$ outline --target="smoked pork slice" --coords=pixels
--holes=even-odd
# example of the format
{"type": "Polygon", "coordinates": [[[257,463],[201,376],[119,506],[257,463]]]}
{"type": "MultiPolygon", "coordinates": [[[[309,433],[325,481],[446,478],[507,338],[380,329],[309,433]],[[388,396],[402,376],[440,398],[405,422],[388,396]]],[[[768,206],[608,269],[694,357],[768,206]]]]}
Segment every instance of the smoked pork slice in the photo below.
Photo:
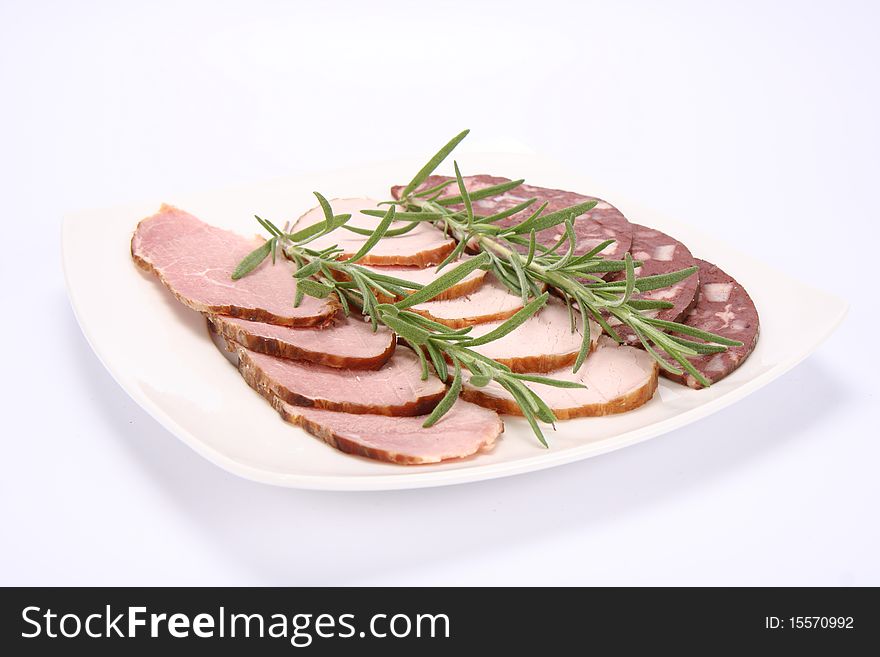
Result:
{"type": "MultiPolygon", "coordinates": [[[[544,384],[532,383],[525,384],[544,400],[559,420],[607,415],[625,412],[641,406],[651,399],[657,387],[658,379],[658,366],[655,360],[643,350],[627,346],[618,345],[610,338],[603,336],[595,350],[575,374],[567,367],[544,375],[549,377],[583,384],[587,388],[558,388],[544,384]]],[[[462,394],[463,398],[504,414],[522,415],[522,411],[510,393],[493,380],[487,386],[479,388],[466,383],[462,394]]]]}
{"type": "Polygon", "coordinates": [[[284,419],[296,425],[341,451],[377,460],[406,465],[425,464],[463,458],[491,449],[504,429],[501,419],[494,411],[460,400],[432,427],[426,428],[422,426],[426,416],[392,418],[380,415],[357,415],[295,406],[276,400],[274,405],[284,419]]]}
{"type": "MultiPolygon", "coordinates": [[[[591,200],[599,201],[594,208],[576,218],[574,225],[577,238],[577,254],[585,253],[607,239],[614,239],[615,243],[606,248],[601,255],[606,259],[622,259],[624,254],[630,250],[633,236],[633,226],[618,209],[602,199],[577,193],[523,184],[506,193],[473,202],[474,212],[479,215],[486,216],[502,212],[532,198],[538,199],[530,208],[498,222],[498,226],[511,226],[526,220],[544,201],[548,202],[545,214],[591,200]]],[[[511,179],[488,175],[464,176],[465,187],[471,192],[506,182],[511,179]]],[[[540,231],[536,235],[538,242],[546,246],[552,246],[564,232],[562,225],[540,231]]],[[[444,176],[430,176],[419,189],[427,189],[452,179],[444,176]]],[[[443,196],[452,196],[460,194],[454,182],[444,190],[443,196]]],[[[403,187],[392,187],[392,195],[398,199],[403,187]]]]}
{"type": "Polygon", "coordinates": [[[223,336],[255,352],[283,358],[309,362],[329,367],[362,370],[376,370],[383,366],[391,357],[395,350],[396,336],[384,326],[373,332],[371,324],[358,315],[346,317],[340,313],[331,325],[323,328],[293,328],[215,315],[206,316],[212,328],[223,336]]]}
{"type": "MultiPolygon", "coordinates": [[[[634,224],[635,230],[631,250],[634,259],[642,261],[643,265],[636,269],[636,275],[642,277],[672,273],[696,265],[696,261],[687,246],[661,231],[634,224]]],[[[633,299],[646,299],[666,301],[674,304],[672,308],[649,311],[645,311],[648,315],[669,321],[679,321],[688,314],[695,302],[699,281],[699,273],[695,273],[672,286],[634,295],[633,299]]],[[[632,330],[611,316],[609,322],[626,344],[637,345],[641,343],[632,330]]],[[[624,278],[622,274],[616,273],[609,277],[620,281],[624,278]]]]}
{"type": "MultiPolygon", "coordinates": [[[[754,303],[744,288],[728,274],[713,264],[698,259],[700,285],[696,304],[683,322],[689,326],[721,335],[725,337],[743,342],[743,346],[728,348],[725,352],[700,356],[688,359],[712,384],[725,377],[741,365],[754,350],[759,336],[759,317],[754,303]]],[[[677,375],[661,370],[662,374],[668,378],[696,389],[701,388],[701,384],[690,374],[677,375]]],[[[680,368],[678,364],[669,359],[672,364],[680,368]]],[[[695,339],[688,336],[681,336],[690,339],[695,339]]]]}
{"type": "Polygon", "coordinates": [[[318,299],[306,296],[299,307],[294,307],[295,281],[292,276],[296,266],[282,258],[278,258],[274,266],[269,258],[248,275],[236,281],[231,280],[232,272],[243,258],[261,244],[263,240],[243,237],[233,232],[210,226],[190,214],[168,205],[162,205],[158,213],[141,221],[131,239],[131,254],[136,264],[147,271],[153,272],[180,302],[198,311],[287,326],[320,326],[330,321],[338,310],[338,301],[332,298],[318,299]]]}
{"type": "MultiPolygon", "coordinates": [[[[427,285],[473,257],[468,255],[464,255],[457,260],[447,265],[439,272],[436,266],[426,268],[366,266],[366,268],[378,273],[399,278],[423,285],[427,285]]],[[[431,301],[438,301],[458,298],[472,293],[482,286],[488,271],[478,268],[470,273],[463,279],[436,297],[431,301]]]]}
{"type": "Polygon", "coordinates": [[[491,274],[485,278],[485,283],[473,292],[465,296],[444,300],[434,300],[412,306],[410,310],[452,328],[460,328],[509,318],[523,308],[522,298],[512,293],[491,274]]]}
{"type": "MultiPolygon", "coordinates": [[[[357,262],[363,265],[396,265],[426,267],[438,264],[454,249],[456,242],[428,223],[423,223],[405,234],[384,238],[372,248],[368,255],[357,262]]],[[[347,198],[329,201],[335,215],[350,213],[352,217],[346,225],[357,228],[374,229],[382,218],[361,214],[361,209],[374,209],[387,210],[387,206],[377,206],[377,200],[365,198],[347,198]]],[[[309,243],[309,247],[318,250],[333,246],[343,248],[343,257],[354,255],[369,237],[349,231],[344,228],[338,229],[309,243]]],[[[318,206],[300,217],[293,226],[293,231],[297,231],[324,220],[323,210],[318,206]]],[[[406,226],[408,222],[393,222],[392,229],[406,226]]]]}
{"type": "Polygon", "coordinates": [[[409,349],[396,350],[391,359],[379,370],[349,371],[260,354],[230,342],[227,347],[236,352],[239,370],[249,385],[270,401],[276,397],[289,404],[355,414],[371,414],[391,416],[414,416],[429,413],[445,394],[446,386],[433,374],[426,381],[421,381],[421,366],[418,356],[409,349]]]}
{"type": "MultiPolygon", "coordinates": [[[[572,333],[570,316],[564,302],[551,296],[546,306],[513,331],[499,339],[480,346],[472,347],[475,351],[506,365],[516,372],[548,372],[573,364],[581,347],[583,336],[583,324],[579,312],[575,309],[576,330],[572,333]]],[[[499,326],[504,322],[494,322],[474,326],[470,334],[475,337],[483,336],[499,326]]],[[[590,319],[591,350],[596,345],[601,333],[600,327],[590,319]]]]}

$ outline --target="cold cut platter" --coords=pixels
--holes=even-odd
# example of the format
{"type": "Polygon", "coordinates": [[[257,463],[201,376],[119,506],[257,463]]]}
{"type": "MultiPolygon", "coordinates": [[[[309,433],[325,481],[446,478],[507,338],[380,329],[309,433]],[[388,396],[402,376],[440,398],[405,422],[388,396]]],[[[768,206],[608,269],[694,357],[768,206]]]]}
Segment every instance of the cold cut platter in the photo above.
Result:
{"type": "Polygon", "coordinates": [[[608,193],[538,157],[511,154],[457,154],[461,133],[427,162],[397,162],[173,199],[175,203],[97,211],[69,217],[64,224],[64,263],[72,305],[91,346],[125,390],[163,425],[212,461],[243,476],[278,485],[331,489],[385,489],[440,485],[504,476],[570,462],[636,443],[707,415],[758,389],[806,357],[843,318],[846,304],[735,252],[718,240],[608,193]]]}

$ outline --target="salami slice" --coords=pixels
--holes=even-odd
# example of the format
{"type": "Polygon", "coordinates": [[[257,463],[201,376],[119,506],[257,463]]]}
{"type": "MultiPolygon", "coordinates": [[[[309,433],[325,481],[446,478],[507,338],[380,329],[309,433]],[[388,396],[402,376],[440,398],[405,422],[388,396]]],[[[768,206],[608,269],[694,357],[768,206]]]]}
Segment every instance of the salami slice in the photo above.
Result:
{"type": "MultiPolygon", "coordinates": [[[[683,322],[689,326],[721,335],[725,337],[743,342],[742,346],[729,348],[725,352],[700,356],[689,359],[699,372],[713,383],[725,377],[741,365],[755,348],[759,334],[759,319],[756,307],[745,289],[729,275],[713,264],[697,259],[700,281],[696,303],[683,322]]],[[[702,388],[701,384],[690,374],[675,375],[661,369],[661,373],[666,377],[693,388],[702,388]]]]}
{"type": "MultiPolygon", "coordinates": [[[[644,277],[671,273],[694,266],[696,262],[687,246],[674,238],[660,231],[643,226],[634,224],[635,229],[631,249],[633,258],[643,262],[642,266],[636,269],[636,276],[644,277]]],[[[668,321],[679,321],[688,314],[695,303],[700,275],[696,273],[672,286],[636,295],[632,298],[667,301],[673,304],[672,308],[644,312],[649,315],[668,321]]],[[[626,344],[637,345],[639,340],[629,327],[612,318],[608,320],[626,344]]],[[[616,272],[612,277],[620,281],[624,277],[616,272]]]]}
{"type": "MultiPolygon", "coordinates": [[[[548,203],[545,214],[591,200],[596,200],[597,204],[592,210],[577,217],[574,224],[577,237],[577,254],[584,253],[605,240],[612,239],[616,241],[600,254],[607,259],[621,259],[624,253],[630,250],[633,237],[633,226],[618,209],[602,199],[572,192],[523,184],[503,194],[474,201],[474,212],[479,215],[486,216],[502,212],[532,198],[537,198],[536,202],[529,208],[505,219],[500,220],[497,225],[510,226],[519,223],[525,219],[544,202],[548,203]]],[[[508,181],[511,179],[487,175],[477,175],[463,178],[469,193],[508,181]]],[[[536,233],[539,243],[548,246],[554,245],[564,231],[559,225],[536,233]]],[[[420,189],[428,189],[452,179],[444,176],[430,176],[420,189]]],[[[444,196],[458,195],[457,185],[451,184],[444,191],[444,196]]],[[[393,197],[398,198],[403,187],[396,186],[391,189],[393,197]]]]}

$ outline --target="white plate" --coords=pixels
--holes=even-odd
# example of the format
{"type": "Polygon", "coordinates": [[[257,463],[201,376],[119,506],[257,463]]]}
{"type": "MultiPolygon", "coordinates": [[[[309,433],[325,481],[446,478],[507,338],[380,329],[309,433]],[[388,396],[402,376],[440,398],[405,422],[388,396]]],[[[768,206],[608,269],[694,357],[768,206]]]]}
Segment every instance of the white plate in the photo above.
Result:
{"type": "MultiPolygon", "coordinates": [[[[148,204],[86,212],[67,217],[63,227],[63,259],[70,299],[81,328],[96,354],[126,392],[171,432],[214,463],[240,476],[275,485],[316,489],[373,490],[438,486],[512,475],[576,461],[640,442],[707,416],[757,390],[805,359],[833,330],[846,314],[846,303],[756,261],[689,227],[615,196],[607,197],[634,221],[664,230],[685,242],[696,255],[718,264],[748,288],[761,317],[761,337],[754,353],[740,369],[707,390],[695,391],[663,380],[655,398],[644,407],[622,415],[560,422],[548,435],[551,449],[541,448],[521,419],[505,419],[506,430],[494,452],[463,461],[427,466],[395,466],[343,454],[281,420],[268,404],[248,387],[208,338],[203,317],[177,303],[155,278],[136,269],[129,256],[129,242],[137,220],[154,212],[162,200],[180,206],[210,223],[245,233],[258,233],[254,212],[282,223],[314,205],[312,190],[322,191],[327,197],[364,195],[386,198],[389,184],[403,182],[422,162],[398,161],[343,171],[282,180],[226,191],[159,199],[148,204]]],[[[469,154],[463,159],[468,171],[526,177],[531,183],[582,191],[604,197],[602,190],[540,158],[518,154],[469,154]]]]}

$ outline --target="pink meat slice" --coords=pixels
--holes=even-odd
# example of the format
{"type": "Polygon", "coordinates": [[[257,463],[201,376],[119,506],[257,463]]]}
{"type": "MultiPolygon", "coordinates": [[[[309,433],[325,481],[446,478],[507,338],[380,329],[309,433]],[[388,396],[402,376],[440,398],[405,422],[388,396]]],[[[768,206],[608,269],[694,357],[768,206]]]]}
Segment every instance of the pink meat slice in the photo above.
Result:
{"type": "MultiPolygon", "coordinates": [[[[636,275],[642,277],[667,274],[694,266],[696,262],[687,246],[669,235],[657,230],[634,224],[635,230],[631,250],[633,258],[643,262],[642,266],[636,269],[636,275]]],[[[671,286],[634,295],[635,299],[648,299],[666,301],[673,304],[672,308],[649,311],[644,311],[649,315],[668,321],[678,321],[686,315],[694,305],[699,284],[699,272],[671,286]]],[[[626,344],[636,345],[641,343],[632,330],[612,317],[609,321],[626,344]]],[[[622,280],[623,276],[615,272],[610,278],[622,280]]]]}
{"type": "MultiPolygon", "coordinates": [[[[547,377],[583,384],[585,388],[560,388],[538,383],[525,383],[548,404],[558,419],[563,420],[579,417],[600,416],[625,412],[641,406],[652,398],[657,386],[658,366],[655,360],[643,350],[617,344],[606,336],[602,336],[597,348],[575,374],[568,368],[548,373],[547,377]]],[[[522,415],[521,410],[510,393],[493,380],[486,386],[480,388],[465,384],[463,394],[464,398],[502,413],[522,415]]]]}
{"type": "MultiPolygon", "coordinates": [[[[365,265],[398,265],[424,267],[439,264],[455,247],[456,242],[428,223],[423,223],[405,234],[382,238],[359,263],[365,265]]],[[[367,198],[348,198],[329,201],[335,215],[347,213],[353,215],[346,225],[356,228],[374,229],[382,219],[362,214],[361,209],[376,209],[387,210],[387,206],[378,206],[376,200],[367,198]]],[[[334,231],[311,242],[309,248],[320,249],[336,246],[342,248],[344,257],[354,255],[367,240],[367,236],[361,235],[339,227],[334,231]]],[[[294,223],[293,230],[297,231],[324,220],[324,212],[318,207],[307,212],[294,223]]],[[[408,222],[393,222],[391,229],[405,227],[408,222]]]]}
{"type": "Polygon", "coordinates": [[[275,406],[284,419],[296,425],[341,451],[377,460],[407,465],[426,464],[467,457],[491,449],[504,429],[502,421],[494,411],[460,400],[435,424],[428,428],[422,426],[427,417],[389,417],[378,415],[359,415],[293,406],[276,399],[275,406]]]}
{"type": "Polygon", "coordinates": [[[465,296],[444,300],[435,300],[412,306],[411,310],[433,320],[453,328],[458,328],[502,320],[510,317],[523,307],[522,297],[511,293],[511,292],[491,274],[486,277],[486,282],[473,292],[465,296]]]}
{"type": "Polygon", "coordinates": [[[270,400],[278,398],[287,403],[301,406],[314,407],[354,414],[373,414],[393,416],[414,416],[430,412],[445,394],[446,387],[436,376],[429,376],[426,381],[421,380],[421,366],[418,356],[409,349],[399,349],[380,370],[349,371],[265,355],[237,346],[240,373],[252,388],[270,400]]]}
{"type": "MultiPolygon", "coordinates": [[[[583,341],[583,323],[579,312],[575,309],[575,332],[571,331],[571,321],[566,304],[552,296],[546,306],[513,331],[498,339],[472,348],[485,356],[506,365],[516,372],[548,372],[574,363],[583,341]]],[[[477,338],[496,329],[503,321],[475,325],[469,334],[477,338]]],[[[589,325],[590,329],[591,349],[596,345],[601,333],[600,327],[590,319],[589,325]]]]}
{"type": "Polygon", "coordinates": [[[331,320],[339,308],[335,300],[305,297],[299,307],[294,307],[295,281],[292,277],[295,266],[280,257],[274,265],[269,258],[248,275],[236,281],[230,277],[240,261],[262,243],[261,239],[247,238],[235,233],[208,225],[190,214],[169,205],[163,205],[158,213],[141,221],[132,237],[131,254],[137,265],[158,275],[161,282],[184,304],[201,312],[224,315],[288,326],[319,326],[331,320]]]}
{"type": "MultiPolygon", "coordinates": [[[[712,384],[727,376],[745,362],[756,346],[759,334],[759,319],[756,307],[746,290],[731,276],[711,263],[698,259],[700,285],[696,303],[683,323],[689,326],[743,342],[742,346],[728,348],[725,352],[698,356],[688,359],[712,384]]],[[[690,374],[675,375],[662,370],[664,376],[693,388],[702,388],[701,384],[690,374]]],[[[678,368],[678,363],[668,360],[678,368]]],[[[688,336],[681,336],[690,339],[695,339],[688,336]]]]}
{"type": "MultiPolygon", "coordinates": [[[[440,271],[437,266],[422,268],[395,266],[365,266],[366,269],[412,282],[425,286],[472,258],[468,255],[463,255],[457,260],[447,265],[440,271]]],[[[437,301],[458,298],[473,293],[482,285],[488,272],[482,269],[476,269],[468,274],[465,278],[446,290],[433,300],[437,301]]]]}
{"type": "Polygon", "coordinates": [[[216,315],[207,315],[212,328],[223,336],[253,351],[283,358],[305,361],[331,367],[364,370],[374,370],[383,366],[394,353],[396,342],[395,335],[385,327],[381,326],[374,332],[370,323],[360,316],[346,317],[340,313],[331,324],[323,328],[293,328],[216,315]]]}
{"type": "MultiPolygon", "coordinates": [[[[510,226],[521,222],[528,217],[544,202],[548,202],[545,214],[591,200],[596,200],[597,204],[592,210],[577,217],[574,224],[577,237],[577,253],[582,254],[609,238],[616,241],[600,254],[607,259],[621,259],[626,252],[630,250],[633,237],[633,227],[620,211],[608,202],[596,197],[566,191],[523,184],[508,192],[474,202],[474,213],[484,216],[500,213],[532,198],[538,199],[530,208],[498,222],[499,226],[510,226]]],[[[464,177],[465,187],[471,192],[509,181],[508,178],[486,175],[464,177]]],[[[565,231],[558,226],[538,232],[537,239],[543,245],[552,246],[565,231]]],[[[427,189],[452,179],[445,176],[430,176],[419,189],[427,189]]],[[[453,196],[458,194],[457,184],[453,184],[444,189],[444,196],[453,196]]],[[[398,199],[403,187],[397,186],[391,189],[393,197],[398,199]]]]}

